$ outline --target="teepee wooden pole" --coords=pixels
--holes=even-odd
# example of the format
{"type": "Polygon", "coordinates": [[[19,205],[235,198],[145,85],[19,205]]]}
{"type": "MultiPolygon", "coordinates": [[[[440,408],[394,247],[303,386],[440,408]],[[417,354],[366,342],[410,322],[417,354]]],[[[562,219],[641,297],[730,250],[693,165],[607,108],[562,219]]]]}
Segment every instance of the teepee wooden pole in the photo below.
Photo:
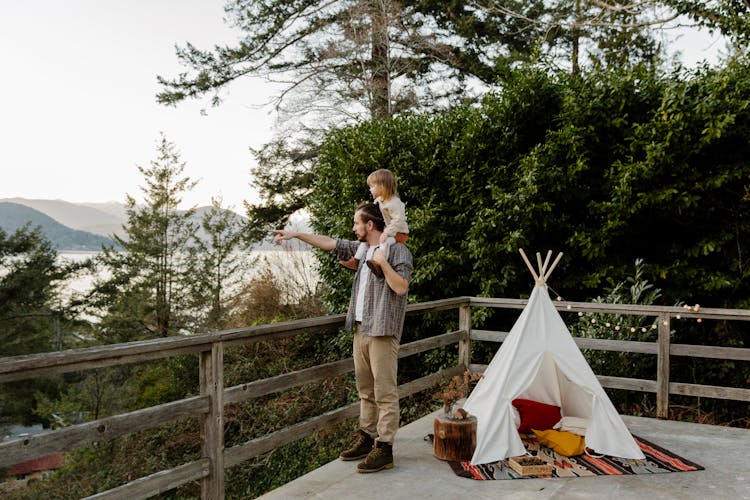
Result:
{"type": "Polygon", "coordinates": [[[550,258],[552,254],[552,250],[548,250],[543,266],[542,270],[540,274],[544,276],[548,265],[550,261],[550,258]]]}
{"type": "Polygon", "coordinates": [[[549,277],[556,266],[559,262],[563,255],[563,254],[564,253],[560,252],[546,273],[544,277],[545,282],[549,277]]]}
{"type": "Polygon", "coordinates": [[[519,247],[519,251],[522,257],[530,271],[536,282],[539,278],[532,266],[530,262],[523,249],[519,247]]]}
{"type": "Polygon", "coordinates": [[[542,266],[542,261],[540,252],[536,252],[537,264],[538,265],[539,277],[543,277],[544,276],[544,272],[542,266]]]}

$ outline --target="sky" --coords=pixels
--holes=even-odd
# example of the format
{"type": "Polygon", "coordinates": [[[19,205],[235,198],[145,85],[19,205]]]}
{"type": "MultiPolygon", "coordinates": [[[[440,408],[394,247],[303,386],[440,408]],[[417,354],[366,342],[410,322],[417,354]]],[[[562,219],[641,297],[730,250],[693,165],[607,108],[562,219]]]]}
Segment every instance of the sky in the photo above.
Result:
{"type": "MultiPolygon", "coordinates": [[[[183,70],[175,54],[175,45],[189,42],[202,49],[236,40],[240,36],[223,22],[223,0],[46,0],[24,1],[0,0],[0,59],[3,69],[0,78],[0,95],[3,99],[0,117],[0,198],[59,199],[72,202],[124,202],[127,193],[140,201],[143,179],[137,167],[147,167],[157,156],[156,145],[162,132],[175,146],[186,165],[184,173],[199,184],[183,197],[183,208],[208,205],[213,197],[221,197],[224,206],[243,213],[242,201],[258,202],[258,195],[251,186],[250,170],[255,164],[249,148],[258,148],[273,137],[274,116],[267,102],[277,89],[262,79],[242,79],[223,93],[224,101],[218,108],[211,108],[207,101],[187,101],[170,108],[156,103],[157,75],[173,77],[183,70]]],[[[676,44],[683,51],[685,64],[714,56],[722,47],[705,34],[682,36],[676,44]]]]}
{"type": "Polygon", "coordinates": [[[186,165],[184,173],[199,184],[182,198],[184,207],[208,205],[212,197],[222,197],[224,205],[242,212],[242,200],[258,201],[257,193],[250,187],[250,170],[254,163],[249,147],[259,147],[272,137],[274,118],[266,104],[274,89],[269,83],[259,79],[245,81],[231,86],[221,107],[211,108],[208,102],[188,101],[171,108],[156,103],[157,75],[172,77],[185,70],[177,60],[174,46],[188,41],[203,49],[236,40],[238,35],[223,22],[223,0],[37,0],[32,2],[0,0],[0,53],[3,66],[0,87],[3,102],[0,117],[0,198],[60,199],[72,202],[124,202],[126,193],[140,199],[143,178],[136,166],[147,167],[157,156],[157,143],[161,132],[173,143],[186,165]]]}

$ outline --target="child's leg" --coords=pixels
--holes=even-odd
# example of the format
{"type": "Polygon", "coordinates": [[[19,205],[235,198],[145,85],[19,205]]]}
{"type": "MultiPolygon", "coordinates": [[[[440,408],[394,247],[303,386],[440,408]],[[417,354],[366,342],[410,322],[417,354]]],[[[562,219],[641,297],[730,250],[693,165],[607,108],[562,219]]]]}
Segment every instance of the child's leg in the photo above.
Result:
{"type": "Polygon", "coordinates": [[[408,233],[400,233],[402,232],[395,234],[395,240],[399,243],[405,244],[407,241],[409,236],[408,233]]]}
{"type": "MultiPolygon", "coordinates": [[[[384,252],[386,260],[388,259],[390,245],[395,244],[396,240],[392,237],[388,237],[385,242],[379,244],[377,248],[381,249],[384,252]]],[[[372,272],[377,276],[382,278],[383,274],[380,266],[371,260],[367,260],[366,263],[372,272]]]]}
{"type": "Polygon", "coordinates": [[[362,242],[359,245],[354,257],[353,257],[346,261],[338,261],[341,265],[347,268],[355,271],[358,269],[360,261],[364,258],[367,252],[368,246],[366,243],[362,242]]]}

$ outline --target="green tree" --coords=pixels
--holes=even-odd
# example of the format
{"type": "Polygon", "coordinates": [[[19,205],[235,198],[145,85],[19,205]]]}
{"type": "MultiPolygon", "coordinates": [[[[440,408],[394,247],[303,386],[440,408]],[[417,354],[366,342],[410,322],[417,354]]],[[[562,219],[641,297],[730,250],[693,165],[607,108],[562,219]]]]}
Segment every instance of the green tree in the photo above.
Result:
{"type": "Polygon", "coordinates": [[[77,311],[81,305],[79,296],[64,296],[60,284],[85,269],[89,263],[69,263],[61,262],[56,251],[38,228],[32,229],[27,225],[10,234],[0,229],[0,333],[2,337],[0,344],[0,356],[10,356],[60,350],[71,346],[74,341],[69,333],[84,325],[76,322],[77,311]]]}
{"type": "Polygon", "coordinates": [[[701,26],[718,31],[732,40],[739,53],[747,48],[750,43],[750,6],[746,1],[728,0],[663,0],[666,4],[671,6],[678,12],[691,18],[701,26]]]}
{"type": "Polygon", "coordinates": [[[101,310],[100,332],[106,342],[119,342],[172,335],[182,332],[191,323],[188,308],[193,280],[190,274],[192,253],[187,250],[195,241],[196,225],[191,219],[196,209],[178,210],[182,193],[194,188],[195,182],[183,176],[185,166],[173,144],[162,134],[158,142],[156,159],[151,162],[149,167],[138,167],[145,180],[143,205],[129,194],[126,199],[127,222],[124,226],[125,237],[114,236],[122,251],[111,248],[105,249],[99,260],[107,276],[97,283],[93,295],[96,299],[94,306],[101,310]]]}
{"type": "MultiPolygon", "coordinates": [[[[609,276],[625,276],[636,258],[646,259],[667,304],[682,300],[728,307],[745,307],[750,300],[744,251],[750,244],[748,186],[750,121],[748,61],[744,59],[721,69],[678,73],[665,77],[643,68],[590,72],[580,77],[525,68],[511,73],[501,94],[487,97],[481,107],[463,107],[444,114],[399,117],[393,120],[368,122],[331,133],[321,150],[314,178],[315,187],[309,199],[316,229],[345,237],[349,235],[351,210],[368,196],[361,180],[376,167],[391,168],[399,178],[402,198],[406,201],[415,266],[410,294],[421,300],[460,295],[515,296],[528,293],[528,275],[518,264],[517,248],[562,250],[566,254],[553,286],[571,300],[597,296],[609,276]]],[[[324,258],[320,267],[336,306],[345,307],[348,275],[324,258]]]]}
{"type": "Polygon", "coordinates": [[[239,216],[230,210],[222,207],[221,200],[214,198],[211,207],[203,212],[201,220],[201,233],[190,250],[195,255],[191,260],[192,268],[190,274],[195,277],[192,288],[194,292],[192,308],[200,313],[195,329],[200,330],[215,330],[224,328],[230,312],[230,305],[244,280],[247,272],[254,262],[249,253],[249,248],[244,225],[239,216]]]}
{"type": "MultiPolygon", "coordinates": [[[[463,94],[465,90],[458,80],[472,74],[470,69],[482,66],[483,55],[472,48],[464,53],[462,41],[445,29],[453,26],[436,2],[396,2],[392,0],[335,0],[323,4],[310,0],[283,2],[276,0],[241,0],[228,2],[225,8],[228,23],[242,32],[242,38],[236,46],[218,47],[205,52],[190,44],[177,50],[177,56],[189,70],[173,79],[158,77],[163,89],[156,98],[163,104],[174,104],[188,98],[198,98],[212,93],[214,105],[220,102],[219,91],[238,78],[251,75],[280,79],[284,86],[276,104],[301,97],[296,103],[289,102],[297,120],[315,110],[315,119],[331,124],[352,116],[388,117],[416,105],[432,106],[435,95],[463,94]],[[440,15],[440,29],[436,29],[436,15],[440,15]],[[440,89],[430,88],[438,82],[440,89]]],[[[468,2],[456,1],[450,7],[464,19],[468,19],[468,2]]],[[[463,31],[472,29],[468,24],[463,31]]]]}
{"type": "MultiPolygon", "coordinates": [[[[0,229],[0,357],[21,355],[60,350],[73,347],[78,343],[77,334],[88,332],[86,323],[78,319],[80,303],[77,297],[64,295],[60,285],[86,267],[87,263],[67,263],[61,262],[56,251],[38,228],[32,229],[27,225],[10,234],[0,229]]],[[[39,421],[32,416],[36,403],[34,395],[35,391],[54,397],[59,390],[59,382],[45,379],[5,383],[0,388],[0,422],[32,424],[39,421]]]]}
{"type": "Polygon", "coordinates": [[[293,212],[305,207],[311,186],[310,175],[323,133],[337,126],[363,119],[392,117],[406,111],[441,108],[472,99],[503,78],[517,62],[570,60],[575,74],[579,67],[579,52],[586,51],[596,62],[618,67],[657,60],[658,48],[649,29],[658,20],[650,19],[655,1],[635,4],[579,1],[546,2],[439,0],[336,0],[322,4],[313,1],[241,0],[226,3],[227,21],[243,36],[237,44],[202,50],[190,44],[176,50],[178,58],[187,70],[174,78],[158,77],[162,88],[156,100],[172,106],[184,100],[212,96],[211,103],[218,106],[222,90],[245,76],[260,76],[280,82],[281,89],[276,99],[277,110],[300,128],[295,134],[287,131],[254,153],[259,166],[251,171],[262,202],[245,206],[257,238],[262,227],[282,225],[293,212]]]}

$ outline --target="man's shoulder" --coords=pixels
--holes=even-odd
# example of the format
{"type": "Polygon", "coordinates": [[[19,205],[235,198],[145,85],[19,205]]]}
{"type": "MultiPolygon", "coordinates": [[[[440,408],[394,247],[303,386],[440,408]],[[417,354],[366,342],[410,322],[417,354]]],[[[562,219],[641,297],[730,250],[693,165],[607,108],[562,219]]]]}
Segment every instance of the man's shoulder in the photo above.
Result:
{"type": "Polygon", "coordinates": [[[348,239],[335,238],[335,247],[330,251],[336,253],[345,249],[352,250],[350,249],[355,249],[359,246],[360,242],[356,240],[346,240],[348,239]]]}
{"type": "Polygon", "coordinates": [[[399,242],[397,242],[391,245],[392,252],[397,253],[397,254],[406,255],[410,258],[412,257],[412,254],[408,247],[404,244],[399,242]]]}
{"type": "Polygon", "coordinates": [[[355,240],[350,240],[343,238],[334,238],[337,244],[353,246],[351,245],[359,245],[360,243],[359,241],[355,240]]]}

